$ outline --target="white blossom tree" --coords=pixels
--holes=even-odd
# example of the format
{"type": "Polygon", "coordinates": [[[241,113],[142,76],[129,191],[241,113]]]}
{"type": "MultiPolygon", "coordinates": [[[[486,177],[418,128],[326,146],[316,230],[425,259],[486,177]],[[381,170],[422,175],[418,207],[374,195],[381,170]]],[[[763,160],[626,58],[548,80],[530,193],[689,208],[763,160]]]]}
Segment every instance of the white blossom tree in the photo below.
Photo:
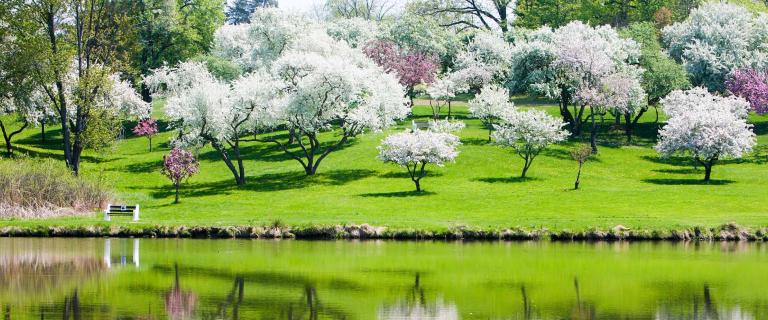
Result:
{"type": "Polygon", "coordinates": [[[456,82],[452,77],[441,77],[436,80],[427,86],[426,92],[430,98],[430,106],[432,110],[433,119],[438,119],[442,108],[446,106],[448,107],[448,116],[450,117],[452,113],[451,103],[458,93],[465,92],[469,89],[463,82],[456,82]]]}
{"type": "Polygon", "coordinates": [[[358,51],[351,49],[341,42],[332,42],[335,48],[324,55],[312,52],[296,52],[288,53],[276,63],[275,74],[285,85],[282,97],[284,103],[276,104],[269,110],[270,114],[279,114],[281,122],[295,134],[299,152],[292,151],[287,144],[273,137],[263,139],[277,144],[289,155],[301,164],[307,175],[314,175],[322,160],[332,152],[339,149],[351,139],[367,130],[377,131],[392,125],[397,120],[405,118],[411,111],[402,87],[394,75],[386,73],[358,51]],[[330,144],[320,142],[320,134],[325,131],[335,131],[341,138],[330,144]]]}
{"type": "Polygon", "coordinates": [[[472,40],[463,51],[459,53],[456,59],[456,67],[451,76],[456,82],[464,84],[476,89],[493,83],[501,85],[505,85],[508,77],[512,61],[512,55],[511,46],[500,36],[496,34],[488,32],[479,32],[472,40]]]}
{"type": "Polygon", "coordinates": [[[378,158],[387,163],[393,163],[407,168],[410,178],[414,182],[417,192],[422,191],[420,183],[421,179],[426,176],[426,164],[433,164],[439,166],[443,166],[448,162],[453,162],[458,155],[457,147],[461,144],[458,137],[448,133],[436,132],[429,130],[413,130],[391,135],[385,138],[378,148],[379,152],[378,158]]]}
{"type": "Polygon", "coordinates": [[[243,160],[240,150],[240,144],[243,137],[254,132],[255,128],[270,119],[266,111],[272,102],[272,97],[278,93],[279,87],[267,73],[255,72],[240,78],[231,84],[215,78],[202,63],[186,62],[175,68],[161,68],[146,78],[146,82],[156,94],[166,97],[165,112],[172,124],[179,131],[179,135],[173,142],[179,146],[186,147],[198,147],[209,144],[215,149],[233,175],[236,183],[240,185],[246,184],[243,160]]]}
{"type": "MultiPolygon", "coordinates": [[[[351,48],[347,42],[333,39],[323,25],[280,10],[267,8],[256,12],[251,18],[251,23],[232,27],[226,26],[217,32],[214,54],[221,58],[240,63],[245,74],[230,84],[221,82],[203,71],[195,72],[193,76],[183,77],[182,86],[191,81],[196,84],[183,90],[186,94],[176,94],[184,103],[195,107],[184,108],[200,115],[178,114],[177,119],[190,118],[189,129],[205,127],[212,131],[204,135],[195,134],[223,150],[229,146],[237,158],[237,140],[245,134],[257,131],[257,141],[274,143],[293,159],[301,164],[307,175],[314,175],[322,161],[332,152],[339,149],[351,139],[367,130],[381,130],[408,116],[410,109],[402,87],[395,76],[387,73],[357,49],[351,48]],[[276,134],[276,130],[288,130],[287,140],[284,135],[276,134]],[[331,136],[338,138],[329,142],[331,136]]],[[[237,180],[242,180],[242,171],[227,163],[237,180]]],[[[226,152],[220,151],[224,160],[228,162],[226,152]]]]}
{"type": "Polygon", "coordinates": [[[633,66],[624,66],[623,69],[617,70],[613,73],[605,75],[596,82],[590,85],[586,85],[578,89],[574,96],[574,100],[583,105],[589,105],[590,109],[590,114],[588,118],[591,122],[590,135],[591,146],[594,153],[597,153],[597,141],[598,125],[596,119],[597,116],[601,116],[608,112],[614,114],[618,123],[622,116],[625,118],[627,127],[626,133],[628,142],[631,141],[631,129],[632,115],[639,111],[647,103],[646,94],[641,84],[641,74],[642,70],[633,66]]]}
{"type": "Polygon", "coordinates": [[[550,145],[565,140],[570,135],[567,131],[562,129],[566,124],[555,118],[540,110],[533,109],[525,112],[512,111],[506,112],[503,116],[501,124],[495,126],[496,130],[493,134],[493,137],[499,145],[512,148],[524,161],[521,178],[525,178],[527,173],[535,158],[546,148],[550,145]]]}
{"type": "Polygon", "coordinates": [[[350,47],[357,48],[361,48],[367,43],[377,37],[379,32],[378,24],[372,21],[356,17],[354,18],[345,18],[335,19],[326,24],[326,30],[329,35],[336,40],[341,41],[345,41],[350,47]]]}
{"type": "Polygon", "coordinates": [[[748,67],[759,69],[768,68],[768,48],[765,44],[768,39],[768,14],[762,13],[755,15],[743,7],[723,2],[709,2],[693,10],[685,21],[674,24],[663,29],[663,39],[672,57],[683,62],[691,78],[693,85],[706,87],[710,90],[721,92],[725,91],[724,83],[728,76],[736,69],[748,67]]]}
{"type": "Polygon", "coordinates": [[[755,135],[750,124],[746,123],[746,116],[749,109],[749,103],[741,98],[731,97],[722,97],[709,94],[704,88],[699,87],[686,91],[674,91],[661,101],[663,108],[669,118],[666,124],[659,132],[659,141],[655,148],[663,157],[678,156],[689,156],[705,168],[704,182],[710,181],[712,168],[718,160],[726,158],[740,158],[746,153],[750,152],[756,143],[755,135]]]}
{"type": "Polygon", "coordinates": [[[592,105],[593,100],[579,98],[589,97],[591,92],[597,92],[603,85],[603,79],[611,75],[631,68],[630,64],[636,63],[640,55],[640,46],[632,40],[621,38],[614,28],[607,26],[592,27],[576,20],[553,31],[547,27],[543,27],[523,37],[512,49],[511,86],[515,91],[527,91],[545,96],[559,102],[560,113],[573,134],[580,135],[586,115],[585,111],[588,107],[597,114],[600,106],[592,105]]]}
{"type": "Polygon", "coordinates": [[[469,111],[472,116],[481,120],[488,130],[488,141],[491,142],[491,134],[496,123],[502,115],[515,109],[515,104],[511,102],[508,89],[494,85],[490,85],[482,88],[479,94],[473,99],[469,101],[469,111]]]}

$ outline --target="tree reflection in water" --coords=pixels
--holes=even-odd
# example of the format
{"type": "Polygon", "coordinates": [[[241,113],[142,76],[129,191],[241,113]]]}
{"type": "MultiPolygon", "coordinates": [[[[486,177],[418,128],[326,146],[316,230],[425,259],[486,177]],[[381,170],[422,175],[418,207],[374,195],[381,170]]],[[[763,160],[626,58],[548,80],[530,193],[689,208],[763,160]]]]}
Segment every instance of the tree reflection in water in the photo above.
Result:
{"type": "Polygon", "coordinates": [[[403,300],[401,299],[393,304],[382,307],[378,313],[378,318],[384,320],[390,319],[413,320],[424,320],[429,319],[450,320],[459,319],[458,310],[454,304],[446,304],[441,297],[436,298],[432,303],[427,300],[425,292],[420,283],[420,274],[416,273],[413,287],[403,300]]]}
{"type": "Polygon", "coordinates": [[[165,307],[166,313],[170,318],[175,320],[190,319],[193,317],[197,303],[197,296],[193,293],[182,290],[180,284],[178,264],[174,264],[175,272],[175,280],[172,289],[165,294],[165,307]]]}
{"type": "Polygon", "coordinates": [[[658,309],[654,319],[659,320],[688,319],[697,320],[751,320],[758,319],[743,309],[740,305],[736,305],[728,307],[718,307],[713,297],[710,286],[704,283],[701,295],[696,294],[692,296],[690,308],[682,308],[678,305],[661,305],[658,309]]]}

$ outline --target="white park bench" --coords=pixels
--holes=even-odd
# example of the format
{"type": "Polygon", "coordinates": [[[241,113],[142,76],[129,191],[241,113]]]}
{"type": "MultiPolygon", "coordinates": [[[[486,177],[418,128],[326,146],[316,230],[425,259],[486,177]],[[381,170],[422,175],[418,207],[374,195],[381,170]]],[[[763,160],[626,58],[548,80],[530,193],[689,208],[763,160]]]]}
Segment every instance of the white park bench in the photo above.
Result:
{"type": "Polygon", "coordinates": [[[130,206],[126,205],[119,205],[109,204],[104,211],[104,221],[111,221],[111,216],[132,216],[132,221],[138,221],[140,212],[139,205],[130,206]]]}
{"type": "Polygon", "coordinates": [[[431,126],[431,122],[429,121],[417,121],[413,120],[412,123],[412,129],[413,131],[423,129],[429,129],[431,126]]]}

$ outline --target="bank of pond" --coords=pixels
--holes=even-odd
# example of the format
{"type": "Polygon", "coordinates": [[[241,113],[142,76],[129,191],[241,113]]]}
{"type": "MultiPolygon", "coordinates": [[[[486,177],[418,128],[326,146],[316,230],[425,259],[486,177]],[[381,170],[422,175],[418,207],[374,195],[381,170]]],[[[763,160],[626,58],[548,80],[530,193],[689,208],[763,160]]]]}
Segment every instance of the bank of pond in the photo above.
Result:
{"type": "Polygon", "coordinates": [[[598,228],[592,227],[581,230],[552,230],[545,228],[504,228],[457,226],[445,228],[421,229],[395,228],[365,224],[290,226],[275,220],[273,224],[265,226],[195,226],[173,225],[145,225],[134,223],[86,225],[53,226],[38,224],[0,226],[0,237],[44,237],[67,238],[91,237],[142,238],[241,239],[292,239],[315,240],[341,239],[418,240],[490,240],[513,241],[545,240],[558,241],[746,241],[768,241],[768,228],[751,228],[732,223],[725,224],[715,227],[681,227],[665,229],[634,229],[619,225],[608,228],[598,228]]]}
{"type": "Polygon", "coordinates": [[[762,319],[768,317],[768,297],[762,284],[768,281],[765,265],[768,261],[768,246],[762,243],[730,242],[598,242],[594,243],[506,242],[315,241],[243,240],[218,241],[185,239],[135,239],[93,238],[83,239],[1,238],[0,243],[0,313],[6,319],[129,319],[525,319],[762,319]]]}

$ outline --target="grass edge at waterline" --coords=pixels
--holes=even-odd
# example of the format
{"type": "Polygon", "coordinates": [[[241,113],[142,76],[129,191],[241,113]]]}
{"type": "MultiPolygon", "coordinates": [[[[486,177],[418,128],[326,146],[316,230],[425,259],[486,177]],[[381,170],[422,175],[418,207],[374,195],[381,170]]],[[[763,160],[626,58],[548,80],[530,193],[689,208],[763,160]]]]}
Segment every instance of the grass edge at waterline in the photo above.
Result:
{"type": "Polygon", "coordinates": [[[409,229],[392,229],[367,225],[301,226],[293,227],[276,223],[270,226],[209,226],[115,225],[104,224],[85,226],[12,226],[0,227],[0,237],[122,237],[153,238],[256,239],[297,239],[318,240],[341,239],[381,239],[404,240],[477,240],[524,241],[536,240],[547,241],[746,241],[768,241],[768,228],[750,229],[731,223],[712,228],[699,227],[663,230],[631,230],[620,225],[608,230],[591,228],[579,231],[565,230],[554,231],[545,229],[506,228],[502,229],[458,227],[439,230],[409,229]]]}

